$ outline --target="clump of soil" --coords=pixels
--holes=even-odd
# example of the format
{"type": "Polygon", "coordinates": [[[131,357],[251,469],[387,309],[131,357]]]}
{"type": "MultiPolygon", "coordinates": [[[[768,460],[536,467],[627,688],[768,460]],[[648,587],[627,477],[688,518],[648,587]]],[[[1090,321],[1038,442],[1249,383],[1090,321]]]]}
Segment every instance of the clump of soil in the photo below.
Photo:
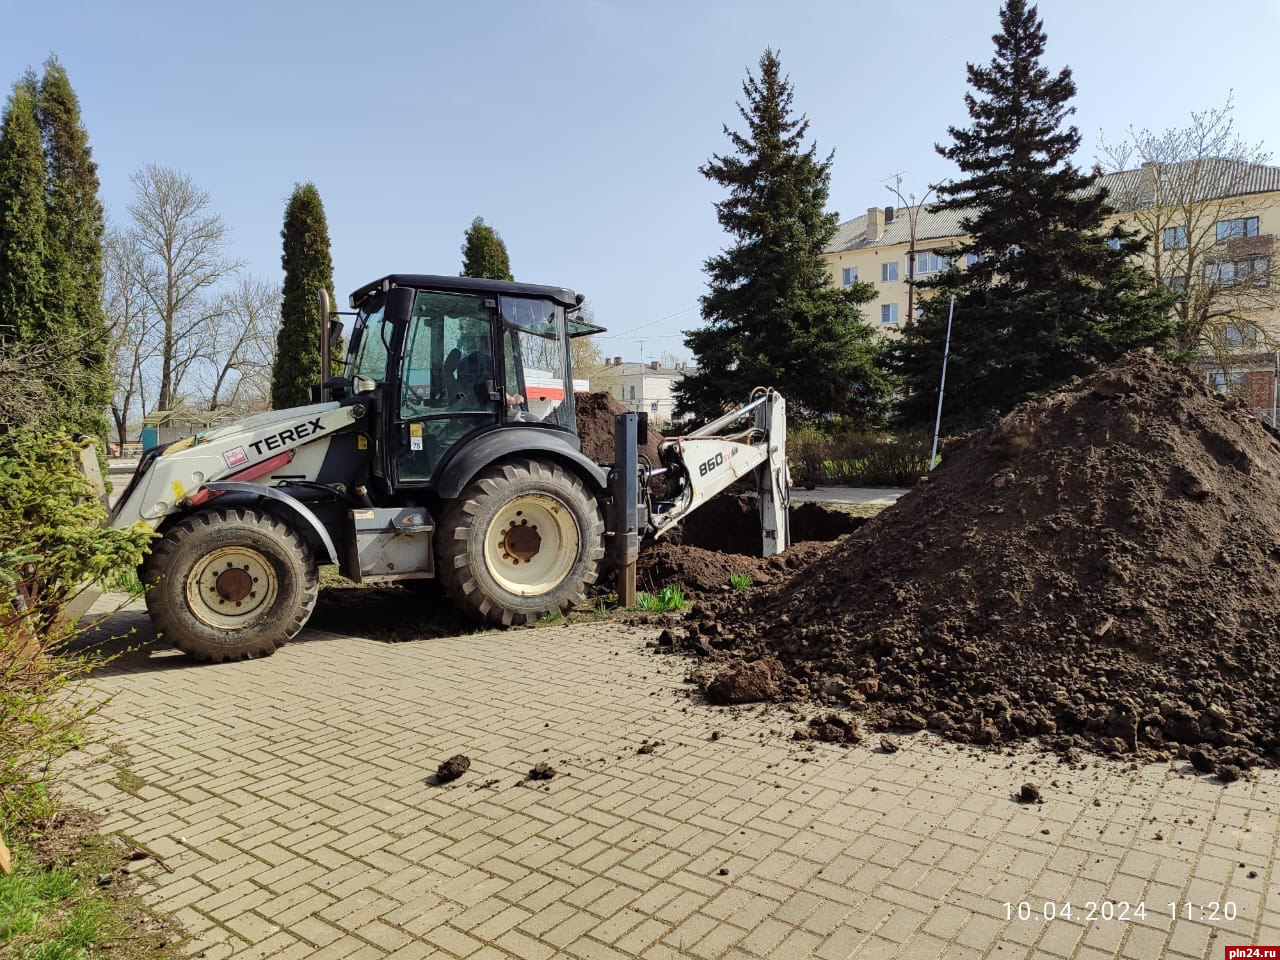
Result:
{"type": "Polygon", "coordinates": [[[457,780],[469,769],[471,761],[466,755],[459,754],[451,757],[439,765],[436,776],[436,782],[442,784],[457,780]]]}
{"type": "Polygon", "coordinates": [[[777,697],[780,691],[778,678],[783,668],[773,657],[759,660],[738,663],[716,676],[707,686],[705,692],[707,698],[712,704],[726,705],[769,700],[777,697]]]}
{"type": "Polygon", "coordinates": [[[1199,749],[1198,768],[1232,777],[1255,764],[1280,765],[1280,601],[1280,442],[1238,403],[1210,391],[1199,381],[1156,357],[1136,353],[1113,367],[1020,407],[991,427],[949,446],[941,466],[907,496],[853,533],[805,572],[771,588],[730,597],[692,626],[691,636],[749,662],[774,657],[789,675],[777,688],[817,694],[834,678],[844,682],[855,707],[866,701],[893,725],[924,726],[961,741],[992,745],[1038,736],[1061,750],[1079,747],[1114,755],[1182,756],[1199,749]]]}
{"type": "Polygon", "coordinates": [[[855,744],[860,742],[862,738],[855,720],[833,713],[810,719],[806,728],[798,728],[795,732],[793,739],[800,740],[817,740],[822,742],[855,744]]]}
{"type": "Polygon", "coordinates": [[[757,501],[750,496],[725,494],[708,502],[671,533],[641,548],[636,578],[641,589],[655,591],[668,584],[677,584],[689,595],[717,594],[728,590],[731,575],[746,574],[754,585],[772,582],[807,567],[830,548],[830,542],[859,528],[866,520],[813,502],[793,506],[790,511],[792,548],[768,559],[761,558],[762,542],[757,501]]]}
{"type": "Polygon", "coordinates": [[[556,770],[549,764],[545,762],[539,762],[528,772],[527,779],[532,780],[549,780],[555,776],[556,770]]]}
{"type": "MultiPolygon", "coordinates": [[[[575,395],[575,411],[582,452],[596,463],[613,463],[615,456],[614,436],[616,415],[630,411],[606,391],[575,395]]],[[[648,443],[639,445],[638,452],[642,463],[647,460],[655,469],[660,465],[658,449],[659,435],[655,429],[650,428],[648,443]]]]}

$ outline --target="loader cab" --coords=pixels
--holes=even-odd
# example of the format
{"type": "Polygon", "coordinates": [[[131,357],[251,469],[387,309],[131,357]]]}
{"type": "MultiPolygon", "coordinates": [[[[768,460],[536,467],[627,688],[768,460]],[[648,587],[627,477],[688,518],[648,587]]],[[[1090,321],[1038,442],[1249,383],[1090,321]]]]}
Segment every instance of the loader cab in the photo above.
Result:
{"type": "MultiPolygon", "coordinates": [[[[552,441],[576,451],[579,447],[574,411],[569,339],[601,330],[578,319],[581,297],[563,288],[507,282],[424,275],[392,275],[353,292],[350,303],[357,313],[347,360],[346,379],[356,393],[375,392],[375,461],[391,490],[432,487],[460,454],[483,436],[516,427],[537,431],[538,442],[552,441]]],[[[487,448],[501,442],[501,437],[488,439],[487,448]]]]}

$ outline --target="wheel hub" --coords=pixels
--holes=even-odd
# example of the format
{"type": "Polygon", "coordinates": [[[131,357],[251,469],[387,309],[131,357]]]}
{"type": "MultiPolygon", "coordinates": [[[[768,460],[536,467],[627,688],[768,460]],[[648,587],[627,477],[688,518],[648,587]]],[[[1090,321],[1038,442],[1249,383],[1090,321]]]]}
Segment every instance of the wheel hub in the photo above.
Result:
{"type": "Polygon", "coordinates": [[[232,567],[219,572],[215,579],[215,590],[221,600],[233,602],[243,601],[252,591],[253,579],[246,569],[232,567]]]}
{"type": "Polygon", "coordinates": [[[487,527],[484,545],[484,562],[489,573],[502,589],[521,597],[535,597],[554,592],[574,567],[581,543],[581,534],[570,510],[559,498],[548,493],[532,493],[514,497],[498,510],[487,527]]]}
{"type": "Polygon", "coordinates": [[[192,613],[208,625],[222,629],[235,629],[249,625],[259,616],[269,611],[276,597],[278,586],[275,569],[266,556],[252,547],[236,545],[222,547],[212,551],[194,563],[186,579],[186,599],[192,613]]]}
{"type": "Polygon", "coordinates": [[[518,524],[514,518],[502,536],[501,545],[505,559],[510,559],[513,563],[528,562],[536,557],[541,547],[542,539],[535,526],[529,524],[524,518],[518,524]]]}

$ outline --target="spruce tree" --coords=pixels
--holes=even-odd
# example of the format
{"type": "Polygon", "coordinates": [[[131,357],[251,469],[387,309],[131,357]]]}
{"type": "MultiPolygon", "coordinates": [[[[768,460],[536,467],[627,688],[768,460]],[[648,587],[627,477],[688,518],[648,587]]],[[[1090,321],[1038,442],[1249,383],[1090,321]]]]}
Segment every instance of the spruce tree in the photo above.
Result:
{"type": "Polygon", "coordinates": [[[701,299],[704,327],[687,332],[685,340],[699,367],[676,386],[677,412],[709,419],[728,405],[744,401],[751,387],[763,385],[779,388],[797,415],[839,414],[865,424],[878,418],[889,385],[885,374],[876,366],[877,336],[858,309],[873,297],[871,286],[862,282],[842,289],[831,284],[822,254],[837,229],[838,215],[826,211],[832,155],[820,159],[815,144],[804,145],[808,118],[793,115],[793,88],[773,50],[764,51],[757,76],[748,71],[738,111],[747,128],[743,134],[723,127],[735,152],[712,157],[699,171],[729,192],[716,206],[719,223],[733,240],[729,248],[705,261],[709,290],[701,299]]]}
{"type": "MultiPolygon", "coordinates": [[[[272,378],[272,404],[276,410],[310,403],[310,388],[321,381],[319,290],[328,290],[333,303],[333,268],[326,217],[320,196],[314,183],[296,185],[286,208],[281,236],[283,243],[282,265],[285,273],[281,318],[272,378]]],[[[342,339],[334,338],[330,376],[340,374],[342,369],[342,339]]]]}
{"type": "Polygon", "coordinates": [[[459,276],[509,281],[513,280],[507,250],[500,234],[481,217],[477,216],[465,234],[462,247],[463,267],[459,276]]]}
{"type": "Polygon", "coordinates": [[[53,56],[45,63],[37,98],[37,112],[43,136],[47,172],[45,270],[48,297],[46,315],[51,335],[63,338],[74,350],[75,361],[83,374],[78,395],[67,398],[66,424],[70,430],[106,439],[108,432],[106,415],[111,393],[107,368],[108,326],[102,304],[104,212],[98,194],[99,182],[77,96],[62,65],[53,56]]]}
{"type": "Polygon", "coordinates": [[[939,187],[940,202],[932,209],[961,211],[960,224],[969,239],[950,250],[952,268],[922,284],[920,318],[908,318],[902,340],[893,348],[893,360],[907,390],[900,412],[907,423],[933,422],[950,297],[955,294],[955,318],[945,396],[945,422],[952,427],[978,425],[1033,395],[1107,363],[1138,347],[1172,350],[1176,328],[1169,311],[1173,297],[1134,261],[1144,245],[1135,233],[1118,228],[1103,230],[1103,219],[1111,212],[1105,192],[1070,162],[1081,141],[1078,130],[1067,122],[1076,88],[1068,67],[1053,75],[1042,62],[1046,38],[1037,10],[1024,0],[1007,0],[1000,13],[1001,32],[994,36],[995,55],[987,66],[969,64],[966,103],[972,125],[948,130],[952,143],[935,149],[960,167],[961,177],[939,187]]]}
{"type": "Polygon", "coordinates": [[[0,127],[0,337],[9,342],[33,341],[47,336],[45,266],[45,162],[36,110],[35,78],[27,77],[15,84],[8,99],[0,127]]]}

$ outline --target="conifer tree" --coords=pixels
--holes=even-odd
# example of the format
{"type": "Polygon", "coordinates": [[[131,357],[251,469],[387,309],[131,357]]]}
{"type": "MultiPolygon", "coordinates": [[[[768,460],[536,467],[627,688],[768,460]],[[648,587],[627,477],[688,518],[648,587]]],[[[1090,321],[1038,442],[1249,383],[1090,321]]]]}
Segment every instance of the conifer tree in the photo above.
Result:
{"type": "Polygon", "coordinates": [[[969,239],[950,250],[952,268],[922,284],[920,318],[908,318],[902,339],[893,350],[893,360],[907,390],[900,412],[905,422],[931,422],[935,407],[950,297],[955,294],[955,319],[947,374],[945,421],[952,426],[979,424],[1026,398],[1112,361],[1135,347],[1173,348],[1176,327],[1169,310],[1173,297],[1133,260],[1144,245],[1135,233],[1118,228],[1103,230],[1103,219],[1110,213],[1106,193],[1070,161],[1080,143],[1079,131],[1067,122],[1076,88],[1068,67],[1053,75],[1043,63],[1046,35],[1036,9],[1024,0],[1007,0],[1000,13],[1001,32],[994,36],[995,55],[987,66],[967,65],[970,90],[964,97],[972,125],[948,130],[952,143],[935,149],[960,167],[961,177],[939,187],[940,202],[932,209],[961,211],[960,224],[969,239]]]}
{"type": "Polygon", "coordinates": [[[37,98],[37,112],[43,136],[47,172],[45,270],[48,299],[46,315],[52,335],[63,337],[75,346],[75,360],[83,373],[80,395],[67,398],[67,425],[71,430],[106,439],[108,432],[106,413],[110,400],[110,381],[107,370],[108,326],[102,304],[104,212],[98,195],[99,180],[77,98],[64,67],[53,56],[45,63],[37,98]]]}
{"type": "MultiPolygon", "coordinates": [[[[326,217],[320,196],[314,183],[297,184],[286,208],[281,236],[283,243],[282,265],[285,273],[281,318],[272,378],[272,404],[276,410],[310,403],[310,388],[321,381],[319,289],[327,289],[333,302],[333,268],[326,217]]],[[[330,376],[342,373],[342,338],[336,338],[331,347],[332,360],[330,376]]]]}
{"type": "Polygon", "coordinates": [[[874,296],[870,285],[861,282],[842,289],[831,284],[822,254],[837,229],[837,214],[826,211],[832,155],[820,159],[815,143],[805,146],[808,118],[793,114],[793,89],[774,51],[765,50],[756,76],[749,71],[737,109],[747,128],[742,133],[723,127],[735,152],[712,157],[699,171],[729,192],[716,206],[719,222],[732,239],[729,248],[705,261],[709,290],[701,299],[703,326],[687,333],[685,339],[699,367],[676,386],[677,412],[708,419],[740,400],[755,385],[775,386],[784,394],[796,415],[839,414],[865,424],[879,417],[889,380],[876,363],[876,335],[858,309],[874,296]]]}
{"type": "Polygon", "coordinates": [[[465,234],[462,247],[463,267],[459,276],[509,281],[513,280],[507,250],[500,234],[481,217],[477,216],[465,234]]]}
{"type": "Polygon", "coordinates": [[[45,163],[36,110],[36,90],[34,78],[29,76],[14,85],[0,123],[0,336],[12,343],[35,340],[47,336],[45,266],[45,163]]]}

